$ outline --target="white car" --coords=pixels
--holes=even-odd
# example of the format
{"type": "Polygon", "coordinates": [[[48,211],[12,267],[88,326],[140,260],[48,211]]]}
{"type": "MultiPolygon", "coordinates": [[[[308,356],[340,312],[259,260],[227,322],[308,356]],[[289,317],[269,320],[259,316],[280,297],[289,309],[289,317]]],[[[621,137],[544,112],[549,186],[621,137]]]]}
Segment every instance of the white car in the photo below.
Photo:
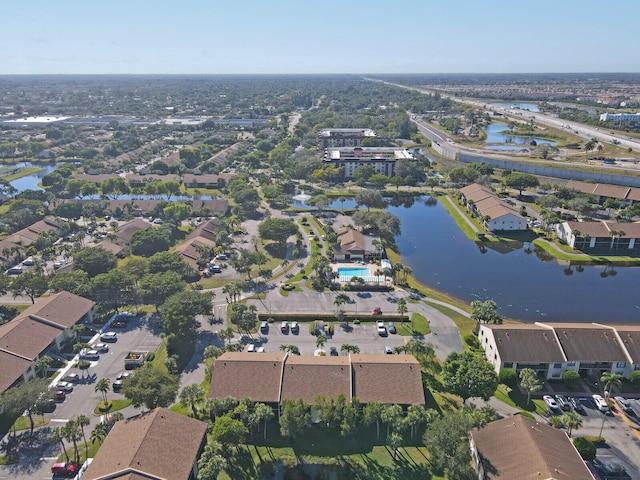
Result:
{"type": "Polygon", "coordinates": [[[97,350],[93,349],[83,349],[80,354],[80,358],[90,360],[95,360],[99,359],[99,353],[97,350]]]}
{"type": "Polygon", "coordinates": [[[544,397],[543,395],[543,401],[550,411],[554,412],[560,409],[556,401],[553,397],[549,395],[545,395],[544,397]]]}
{"type": "Polygon", "coordinates": [[[62,381],[55,384],[54,387],[57,390],[61,390],[67,393],[72,391],[73,389],[73,384],[69,382],[62,381]]]}
{"type": "Polygon", "coordinates": [[[248,345],[247,353],[248,352],[254,352],[256,351],[256,347],[255,344],[252,343],[248,345]]]}
{"type": "Polygon", "coordinates": [[[385,326],[383,321],[378,321],[377,324],[377,331],[380,336],[385,336],[387,335],[387,331],[386,326],[385,326]]]}
{"type": "Polygon", "coordinates": [[[98,343],[93,345],[93,348],[101,353],[106,353],[109,351],[109,347],[107,344],[103,343],[98,343]]]}
{"type": "Polygon", "coordinates": [[[100,335],[100,339],[105,342],[115,342],[117,339],[117,334],[114,332],[106,332],[100,335]]]}
{"type": "Polygon", "coordinates": [[[609,407],[607,403],[601,395],[595,394],[592,397],[592,398],[596,407],[600,411],[605,413],[609,411],[609,407]]]}

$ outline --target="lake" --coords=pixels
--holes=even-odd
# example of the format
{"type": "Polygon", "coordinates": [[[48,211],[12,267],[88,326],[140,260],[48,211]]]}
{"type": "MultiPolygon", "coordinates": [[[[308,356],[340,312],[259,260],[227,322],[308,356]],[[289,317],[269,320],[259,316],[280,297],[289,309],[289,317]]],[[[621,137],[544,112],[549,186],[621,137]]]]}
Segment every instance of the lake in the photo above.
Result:
{"type": "Polygon", "coordinates": [[[589,266],[568,268],[560,265],[542,251],[512,242],[501,244],[504,248],[497,250],[496,242],[483,244],[488,248],[483,249],[465,236],[440,201],[427,206],[422,200],[409,207],[387,207],[389,211],[401,219],[402,235],[395,238],[404,263],[412,268],[414,277],[424,285],[464,301],[495,299],[503,316],[529,322],[536,321],[626,323],[637,323],[640,318],[640,297],[637,293],[637,286],[640,282],[640,267],[619,267],[589,266]]]}
{"type": "Polygon", "coordinates": [[[539,108],[536,104],[530,103],[499,103],[495,104],[492,104],[505,108],[512,108],[531,111],[532,112],[540,112],[539,108]]]}
{"type": "Polygon", "coordinates": [[[525,137],[521,137],[502,132],[508,132],[508,125],[501,123],[493,123],[483,128],[487,134],[487,138],[484,142],[488,144],[493,143],[500,143],[523,144],[529,145],[533,139],[538,145],[545,144],[555,146],[556,142],[540,138],[525,137]]]}

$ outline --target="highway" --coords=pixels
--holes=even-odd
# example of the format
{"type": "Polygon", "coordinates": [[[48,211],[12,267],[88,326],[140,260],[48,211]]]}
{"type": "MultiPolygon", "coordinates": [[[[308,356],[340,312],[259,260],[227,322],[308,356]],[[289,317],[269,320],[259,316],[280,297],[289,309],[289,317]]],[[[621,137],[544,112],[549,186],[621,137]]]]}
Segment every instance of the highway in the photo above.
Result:
{"type": "MultiPolygon", "coordinates": [[[[630,148],[635,151],[640,151],[640,140],[636,139],[616,133],[611,130],[605,130],[601,128],[561,119],[557,117],[539,112],[530,112],[525,110],[497,105],[489,102],[457,97],[438,92],[444,98],[461,103],[474,106],[491,112],[495,111],[504,115],[517,121],[528,121],[533,117],[534,123],[563,130],[567,130],[579,137],[589,140],[594,138],[600,142],[612,143],[615,141],[619,142],[618,145],[624,148],[630,148]]],[[[436,92],[425,88],[412,87],[395,83],[383,81],[371,78],[365,78],[365,80],[378,82],[430,95],[436,92]]],[[[425,135],[433,141],[435,140],[429,135],[425,135]]],[[[442,132],[437,132],[442,136],[442,132]]],[[[439,141],[436,137],[435,141],[439,141]]]]}

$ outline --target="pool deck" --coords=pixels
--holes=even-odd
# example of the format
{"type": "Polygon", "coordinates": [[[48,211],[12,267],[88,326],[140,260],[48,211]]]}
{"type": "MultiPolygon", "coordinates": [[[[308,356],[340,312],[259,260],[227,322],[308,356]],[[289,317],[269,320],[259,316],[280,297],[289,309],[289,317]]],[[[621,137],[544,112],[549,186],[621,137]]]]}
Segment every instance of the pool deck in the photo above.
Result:
{"type": "MultiPolygon", "coordinates": [[[[374,263],[365,263],[343,262],[332,263],[332,269],[337,272],[339,268],[351,268],[366,269],[370,272],[368,276],[362,277],[366,283],[371,283],[379,285],[382,284],[386,284],[391,281],[391,277],[379,276],[375,276],[375,271],[383,268],[383,267],[374,263]]],[[[340,283],[349,284],[352,277],[347,276],[340,276],[338,279],[340,283]]]]}

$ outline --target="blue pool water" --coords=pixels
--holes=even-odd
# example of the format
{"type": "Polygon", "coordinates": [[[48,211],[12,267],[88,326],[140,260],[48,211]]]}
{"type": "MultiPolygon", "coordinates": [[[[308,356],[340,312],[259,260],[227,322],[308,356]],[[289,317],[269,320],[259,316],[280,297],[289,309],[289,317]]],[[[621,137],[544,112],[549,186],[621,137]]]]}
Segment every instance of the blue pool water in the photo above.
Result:
{"type": "Polygon", "coordinates": [[[360,277],[366,277],[370,276],[370,272],[369,272],[368,268],[362,268],[340,267],[337,269],[340,277],[351,277],[355,276],[360,277]]]}

